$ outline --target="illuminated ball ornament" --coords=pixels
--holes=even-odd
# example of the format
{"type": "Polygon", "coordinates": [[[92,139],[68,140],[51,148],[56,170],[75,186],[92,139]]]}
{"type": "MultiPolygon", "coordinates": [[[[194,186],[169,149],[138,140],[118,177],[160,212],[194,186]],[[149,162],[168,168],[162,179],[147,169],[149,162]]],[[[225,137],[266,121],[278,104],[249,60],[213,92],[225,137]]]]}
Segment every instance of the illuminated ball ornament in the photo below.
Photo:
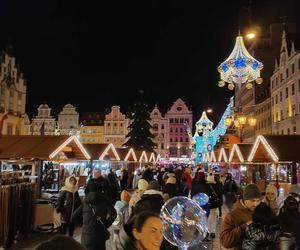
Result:
{"type": "Polygon", "coordinates": [[[192,199],[200,206],[204,206],[208,204],[209,200],[209,197],[204,193],[199,193],[195,195],[194,195],[192,199]]]}
{"type": "Polygon", "coordinates": [[[179,247],[179,249],[188,249],[188,247],[199,244],[206,237],[208,230],[206,215],[204,211],[195,201],[183,196],[177,196],[167,201],[162,208],[160,215],[163,222],[163,234],[166,240],[167,240],[172,244],[179,247]]]}
{"type": "Polygon", "coordinates": [[[250,83],[255,81],[259,84],[262,83],[262,79],[260,77],[260,72],[263,68],[263,64],[252,57],[246,49],[243,40],[242,36],[238,36],[233,50],[229,57],[218,67],[218,71],[220,74],[221,81],[225,82],[224,83],[223,87],[227,81],[228,85],[228,89],[233,90],[234,88],[234,84],[243,84],[247,83],[250,88],[250,83]]]}

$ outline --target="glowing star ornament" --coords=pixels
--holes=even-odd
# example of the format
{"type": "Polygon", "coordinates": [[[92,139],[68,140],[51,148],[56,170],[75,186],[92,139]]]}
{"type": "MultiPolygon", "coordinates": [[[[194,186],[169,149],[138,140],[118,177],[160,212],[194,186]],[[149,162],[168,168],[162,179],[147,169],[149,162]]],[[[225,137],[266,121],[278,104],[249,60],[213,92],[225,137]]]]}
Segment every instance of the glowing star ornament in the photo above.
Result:
{"type": "Polygon", "coordinates": [[[227,81],[228,85],[228,89],[233,90],[234,88],[234,84],[247,84],[247,89],[249,89],[253,86],[252,82],[256,81],[257,85],[262,83],[262,78],[260,78],[260,72],[263,68],[263,64],[251,56],[245,47],[242,36],[237,36],[235,45],[233,50],[229,57],[218,67],[218,72],[219,70],[221,80],[218,85],[221,87],[223,87],[227,81]]]}

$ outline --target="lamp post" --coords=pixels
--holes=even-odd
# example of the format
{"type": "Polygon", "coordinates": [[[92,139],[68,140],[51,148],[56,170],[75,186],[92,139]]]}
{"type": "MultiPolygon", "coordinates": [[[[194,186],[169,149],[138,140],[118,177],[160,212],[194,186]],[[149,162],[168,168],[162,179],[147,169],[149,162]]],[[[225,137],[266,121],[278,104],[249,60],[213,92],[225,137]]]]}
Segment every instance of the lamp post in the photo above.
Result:
{"type": "Polygon", "coordinates": [[[243,142],[243,131],[247,124],[247,122],[250,127],[255,127],[256,123],[256,118],[252,117],[247,118],[245,115],[241,114],[234,117],[235,116],[230,116],[225,118],[225,124],[227,127],[231,127],[233,123],[234,125],[238,130],[238,131],[240,142],[243,142]]]}

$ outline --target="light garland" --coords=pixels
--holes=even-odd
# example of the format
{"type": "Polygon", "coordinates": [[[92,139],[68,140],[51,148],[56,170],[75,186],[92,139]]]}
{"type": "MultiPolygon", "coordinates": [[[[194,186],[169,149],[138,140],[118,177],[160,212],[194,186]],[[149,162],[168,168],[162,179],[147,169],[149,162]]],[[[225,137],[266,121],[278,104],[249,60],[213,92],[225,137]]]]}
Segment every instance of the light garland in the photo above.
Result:
{"type": "Polygon", "coordinates": [[[224,148],[221,148],[219,153],[218,162],[222,162],[222,158],[224,158],[224,162],[228,162],[228,157],[227,156],[224,148]]]}
{"type": "Polygon", "coordinates": [[[264,136],[260,135],[256,138],[256,140],[252,149],[249,155],[248,160],[249,162],[253,161],[253,159],[260,143],[262,143],[270,156],[271,156],[272,160],[277,163],[279,160],[279,158],[274,151],[267,141],[264,136]]]}
{"type": "Polygon", "coordinates": [[[130,148],[124,160],[124,161],[128,161],[128,160],[130,156],[131,155],[132,155],[135,162],[137,162],[137,158],[135,153],[133,149],[134,148],[130,148]]]}
{"type": "Polygon", "coordinates": [[[233,157],[235,152],[236,152],[241,163],[245,162],[244,161],[244,158],[242,154],[238,145],[236,144],[234,144],[230,153],[229,160],[229,162],[232,162],[233,157]]]}
{"type": "Polygon", "coordinates": [[[72,141],[74,140],[75,143],[79,148],[87,160],[91,159],[90,155],[88,153],[82,145],[80,141],[78,140],[76,136],[71,136],[63,143],[54,151],[49,155],[49,159],[52,159],[72,141]]]}
{"type": "Polygon", "coordinates": [[[154,152],[152,152],[149,159],[149,162],[153,162],[154,164],[155,160],[155,157],[154,152]]]}
{"type": "Polygon", "coordinates": [[[233,90],[235,86],[234,84],[246,84],[246,89],[251,89],[253,86],[253,81],[256,81],[257,85],[262,83],[262,78],[260,78],[260,72],[263,68],[263,64],[251,56],[245,47],[242,36],[237,36],[235,45],[233,50],[228,58],[218,67],[218,71],[220,74],[221,81],[219,81],[219,87],[224,87],[226,82],[228,83],[228,89],[233,90]]]}
{"type": "Polygon", "coordinates": [[[145,151],[143,151],[140,157],[139,162],[143,162],[142,161],[144,157],[144,160],[147,164],[148,160],[148,158],[145,151]]]}
{"type": "Polygon", "coordinates": [[[117,161],[120,161],[120,158],[113,144],[111,143],[110,143],[103,152],[99,158],[99,160],[104,160],[104,157],[109,153],[107,152],[111,149],[117,161]]]}

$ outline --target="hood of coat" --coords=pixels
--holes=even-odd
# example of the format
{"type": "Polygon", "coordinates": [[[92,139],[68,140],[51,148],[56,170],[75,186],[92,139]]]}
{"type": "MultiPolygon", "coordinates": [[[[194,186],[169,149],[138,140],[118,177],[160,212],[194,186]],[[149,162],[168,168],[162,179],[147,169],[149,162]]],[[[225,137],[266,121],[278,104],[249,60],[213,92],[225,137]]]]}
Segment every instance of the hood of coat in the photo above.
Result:
{"type": "Polygon", "coordinates": [[[77,182],[78,184],[78,178],[77,178],[73,176],[69,176],[71,177],[67,177],[65,181],[65,186],[61,188],[61,191],[67,191],[73,193],[75,193],[78,189],[77,182]],[[75,178],[76,179],[76,183],[74,186],[71,182],[70,184],[70,180],[71,178],[75,178]]]}

